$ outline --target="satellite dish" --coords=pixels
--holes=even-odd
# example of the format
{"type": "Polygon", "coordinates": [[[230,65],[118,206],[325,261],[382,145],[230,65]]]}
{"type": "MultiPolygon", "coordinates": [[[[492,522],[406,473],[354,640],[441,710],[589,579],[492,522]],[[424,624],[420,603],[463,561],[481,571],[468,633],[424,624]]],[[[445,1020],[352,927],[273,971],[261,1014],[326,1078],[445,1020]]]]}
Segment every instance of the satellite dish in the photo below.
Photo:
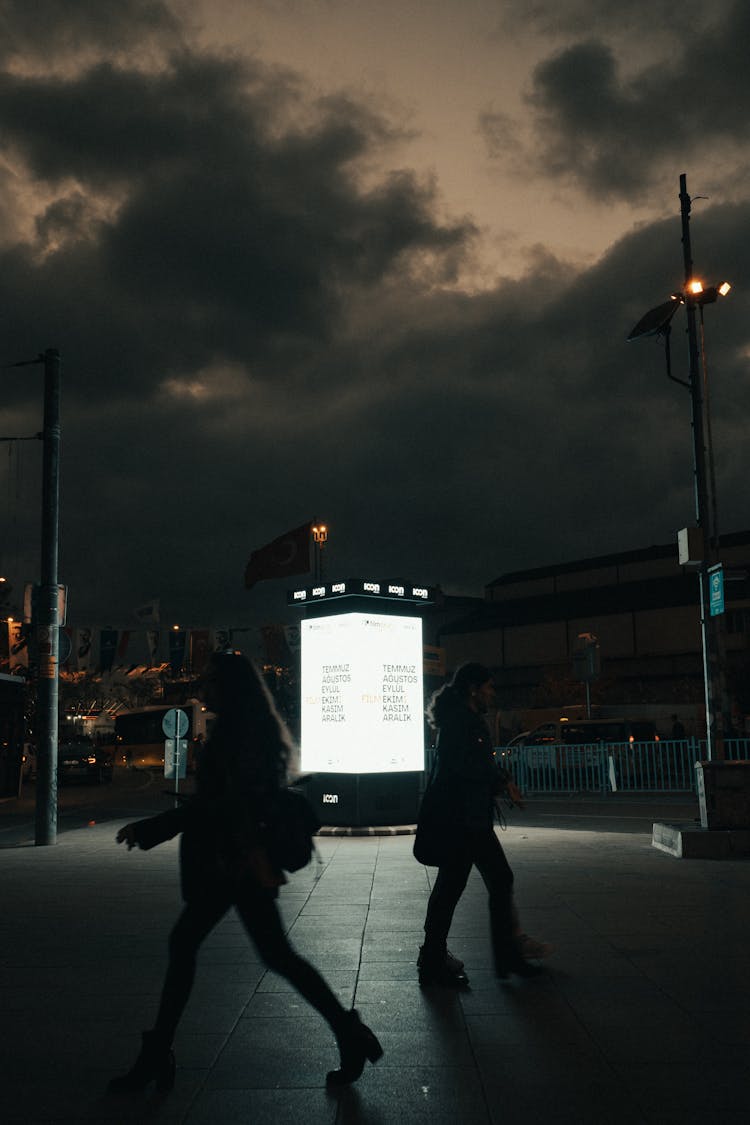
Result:
{"type": "Polygon", "coordinates": [[[627,338],[628,342],[644,337],[662,334],[665,330],[682,302],[678,300],[671,299],[646,313],[630,332],[627,338]]]}

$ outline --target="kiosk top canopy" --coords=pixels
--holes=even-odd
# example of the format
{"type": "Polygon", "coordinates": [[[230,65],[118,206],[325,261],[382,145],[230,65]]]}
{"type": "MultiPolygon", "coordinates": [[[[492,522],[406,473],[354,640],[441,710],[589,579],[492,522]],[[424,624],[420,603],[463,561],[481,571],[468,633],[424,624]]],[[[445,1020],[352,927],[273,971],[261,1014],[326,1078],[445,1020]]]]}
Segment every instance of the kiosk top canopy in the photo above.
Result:
{"type": "Polygon", "coordinates": [[[347,597],[364,597],[390,601],[408,602],[427,605],[435,604],[435,591],[434,587],[407,582],[355,578],[317,584],[313,586],[295,589],[288,592],[287,604],[291,606],[334,600],[347,597]]]}

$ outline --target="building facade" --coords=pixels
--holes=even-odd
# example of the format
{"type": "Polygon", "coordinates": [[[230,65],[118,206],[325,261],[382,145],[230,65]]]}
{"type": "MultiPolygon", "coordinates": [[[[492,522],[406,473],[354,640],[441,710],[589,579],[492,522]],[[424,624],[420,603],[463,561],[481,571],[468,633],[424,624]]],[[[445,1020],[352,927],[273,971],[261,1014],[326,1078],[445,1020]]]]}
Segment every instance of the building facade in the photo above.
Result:
{"type": "MultiPolygon", "coordinates": [[[[443,628],[440,637],[449,671],[465,660],[479,660],[494,670],[501,714],[496,735],[516,733],[545,710],[583,708],[587,690],[576,674],[574,656],[585,633],[598,640],[601,671],[589,686],[590,704],[602,713],[638,713],[653,718],[665,734],[675,713],[698,735],[705,724],[703,674],[698,579],[694,569],[680,565],[676,544],[652,547],[503,575],[486,587],[484,604],[465,617],[443,628]]],[[[735,732],[745,734],[745,716],[750,714],[748,642],[750,628],[750,531],[723,537],[719,553],[725,568],[726,609],[721,620],[726,680],[735,732]]]]}

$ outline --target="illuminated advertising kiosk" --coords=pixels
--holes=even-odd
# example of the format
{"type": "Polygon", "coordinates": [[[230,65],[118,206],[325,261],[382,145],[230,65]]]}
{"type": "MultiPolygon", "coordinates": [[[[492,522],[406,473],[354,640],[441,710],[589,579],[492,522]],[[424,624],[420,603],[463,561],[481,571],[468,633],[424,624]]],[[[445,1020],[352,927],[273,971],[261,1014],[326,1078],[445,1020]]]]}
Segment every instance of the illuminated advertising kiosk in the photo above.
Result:
{"type": "Polygon", "coordinates": [[[308,776],[307,791],[323,824],[345,826],[409,824],[415,822],[424,764],[424,714],[422,622],[418,607],[435,601],[431,589],[406,583],[348,580],[290,592],[289,603],[305,608],[301,628],[301,771],[308,776]]]}

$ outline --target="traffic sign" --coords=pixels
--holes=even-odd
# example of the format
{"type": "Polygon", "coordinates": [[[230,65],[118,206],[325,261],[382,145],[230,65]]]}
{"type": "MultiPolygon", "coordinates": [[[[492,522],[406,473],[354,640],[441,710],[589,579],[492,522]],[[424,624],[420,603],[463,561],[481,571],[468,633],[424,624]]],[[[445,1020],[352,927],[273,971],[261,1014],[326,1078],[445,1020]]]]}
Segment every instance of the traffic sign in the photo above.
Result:
{"type": "Polygon", "coordinates": [[[719,564],[709,569],[709,583],[710,615],[715,616],[723,614],[725,610],[724,591],[724,576],[722,564],[719,564]]]}
{"type": "Polygon", "coordinates": [[[187,733],[188,727],[188,717],[185,711],[176,708],[172,708],[166,712],[163,718],[162,727],[163,732],[167,739],[181,738],[187,733]]]}

